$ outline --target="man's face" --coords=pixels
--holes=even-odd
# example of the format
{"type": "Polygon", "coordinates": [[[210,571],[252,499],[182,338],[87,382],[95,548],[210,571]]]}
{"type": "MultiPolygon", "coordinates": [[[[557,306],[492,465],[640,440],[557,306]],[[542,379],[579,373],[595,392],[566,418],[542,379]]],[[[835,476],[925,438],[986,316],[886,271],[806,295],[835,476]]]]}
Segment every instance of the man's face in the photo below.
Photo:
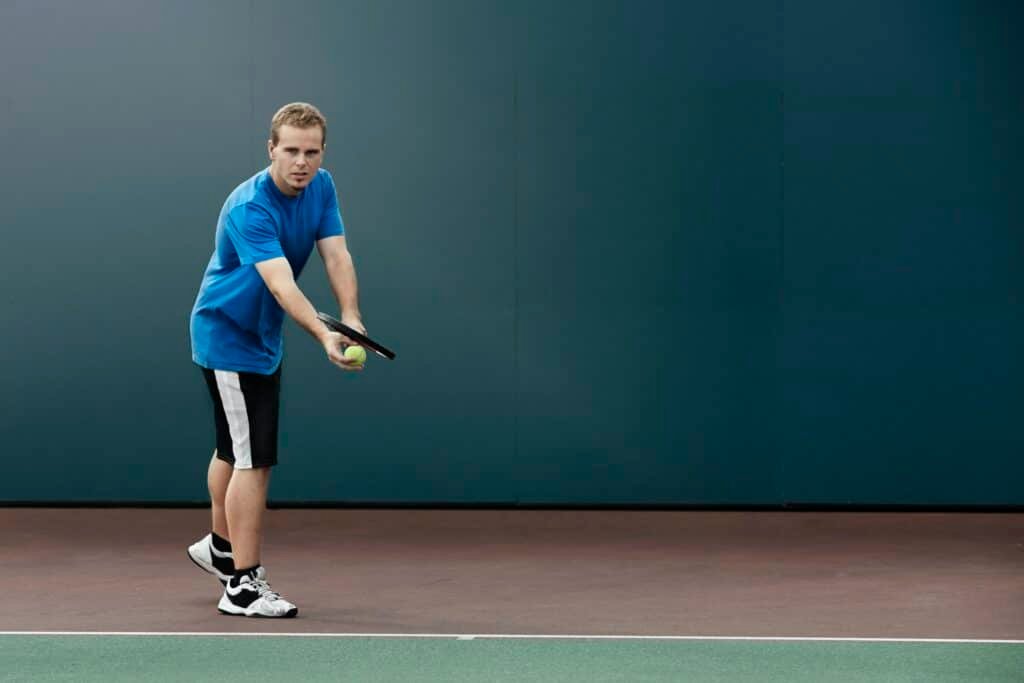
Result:
{"type": "Polygon", "coordinates": [[[324,150],[322,129],[318,126],[307,128],[300,128],[284,125],[279,128],[278,145],[273,145],[272,141],[268,141],[268,149],[271,162],[271,175],[278,188],[287,195],[297,195],[305,188],[316,174],[321,165],[324,150]]]}

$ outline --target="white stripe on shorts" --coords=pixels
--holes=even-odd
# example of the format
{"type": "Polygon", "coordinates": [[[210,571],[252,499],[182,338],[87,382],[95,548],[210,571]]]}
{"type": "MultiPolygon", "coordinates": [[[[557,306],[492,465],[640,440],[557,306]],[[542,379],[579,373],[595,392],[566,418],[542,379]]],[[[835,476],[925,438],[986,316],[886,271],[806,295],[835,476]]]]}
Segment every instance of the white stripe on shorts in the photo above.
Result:
{"type": "Polygon", "coordinates": [[[235,460],[234,469],[252,469],[252,461],[249,423],[244,396],[241,390],[239,376],[237,372],[214,370],[218,389],[226,416],[235,460]]]}

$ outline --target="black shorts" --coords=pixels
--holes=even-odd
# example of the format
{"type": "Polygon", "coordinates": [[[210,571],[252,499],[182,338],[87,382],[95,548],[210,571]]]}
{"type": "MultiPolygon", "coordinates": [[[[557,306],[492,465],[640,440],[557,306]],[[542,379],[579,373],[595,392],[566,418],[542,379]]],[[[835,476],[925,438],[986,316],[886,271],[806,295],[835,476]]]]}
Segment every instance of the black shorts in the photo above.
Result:
{"type": "Polygon", "coordinates": [[[214,417],[216,428],[216,443],[217,457],[239,469],[270,467],[277,465],[278,426],[281,366],[272,375],[206,369],[202,368],[214,405],[214,417]]]}

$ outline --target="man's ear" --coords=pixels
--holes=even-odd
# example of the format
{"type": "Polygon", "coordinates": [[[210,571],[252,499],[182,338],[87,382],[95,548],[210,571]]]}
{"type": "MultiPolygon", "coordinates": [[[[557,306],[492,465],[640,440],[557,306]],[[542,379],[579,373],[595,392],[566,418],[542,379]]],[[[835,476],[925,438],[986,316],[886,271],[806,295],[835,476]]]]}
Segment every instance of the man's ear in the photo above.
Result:
{"type": "Polygon", "coordinates": [[[272,140],[268,140],[267,146],[268,150],[268,155],[271,161],[273,160],[273,142],[272,140]]]}

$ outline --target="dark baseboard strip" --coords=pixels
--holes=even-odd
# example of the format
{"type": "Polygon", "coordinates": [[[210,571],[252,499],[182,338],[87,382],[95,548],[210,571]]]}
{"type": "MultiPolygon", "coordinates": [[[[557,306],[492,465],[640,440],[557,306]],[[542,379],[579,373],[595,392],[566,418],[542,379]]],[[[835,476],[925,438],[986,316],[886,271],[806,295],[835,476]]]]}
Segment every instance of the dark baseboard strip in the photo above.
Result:
{"type": "MultiPolygon", "coordinates": [[[[793,503],[771,504],[690,504],[668,503],[605,504],[525,503],[513,501],[500,501],[465,503],[435,502],[358,501],[268,501],[268,509],[411,509],[454,510],[556,510],[579,511],[657,511],[816,512],[923,512],[1024,513],[1024,504],[863,504],[793,503]]],[[[124,501],[114,500],[92,501],[0,501],[0,508],[122,508],[177,509],[205,508],[209,506],[209,501],[124,501]]]]}

